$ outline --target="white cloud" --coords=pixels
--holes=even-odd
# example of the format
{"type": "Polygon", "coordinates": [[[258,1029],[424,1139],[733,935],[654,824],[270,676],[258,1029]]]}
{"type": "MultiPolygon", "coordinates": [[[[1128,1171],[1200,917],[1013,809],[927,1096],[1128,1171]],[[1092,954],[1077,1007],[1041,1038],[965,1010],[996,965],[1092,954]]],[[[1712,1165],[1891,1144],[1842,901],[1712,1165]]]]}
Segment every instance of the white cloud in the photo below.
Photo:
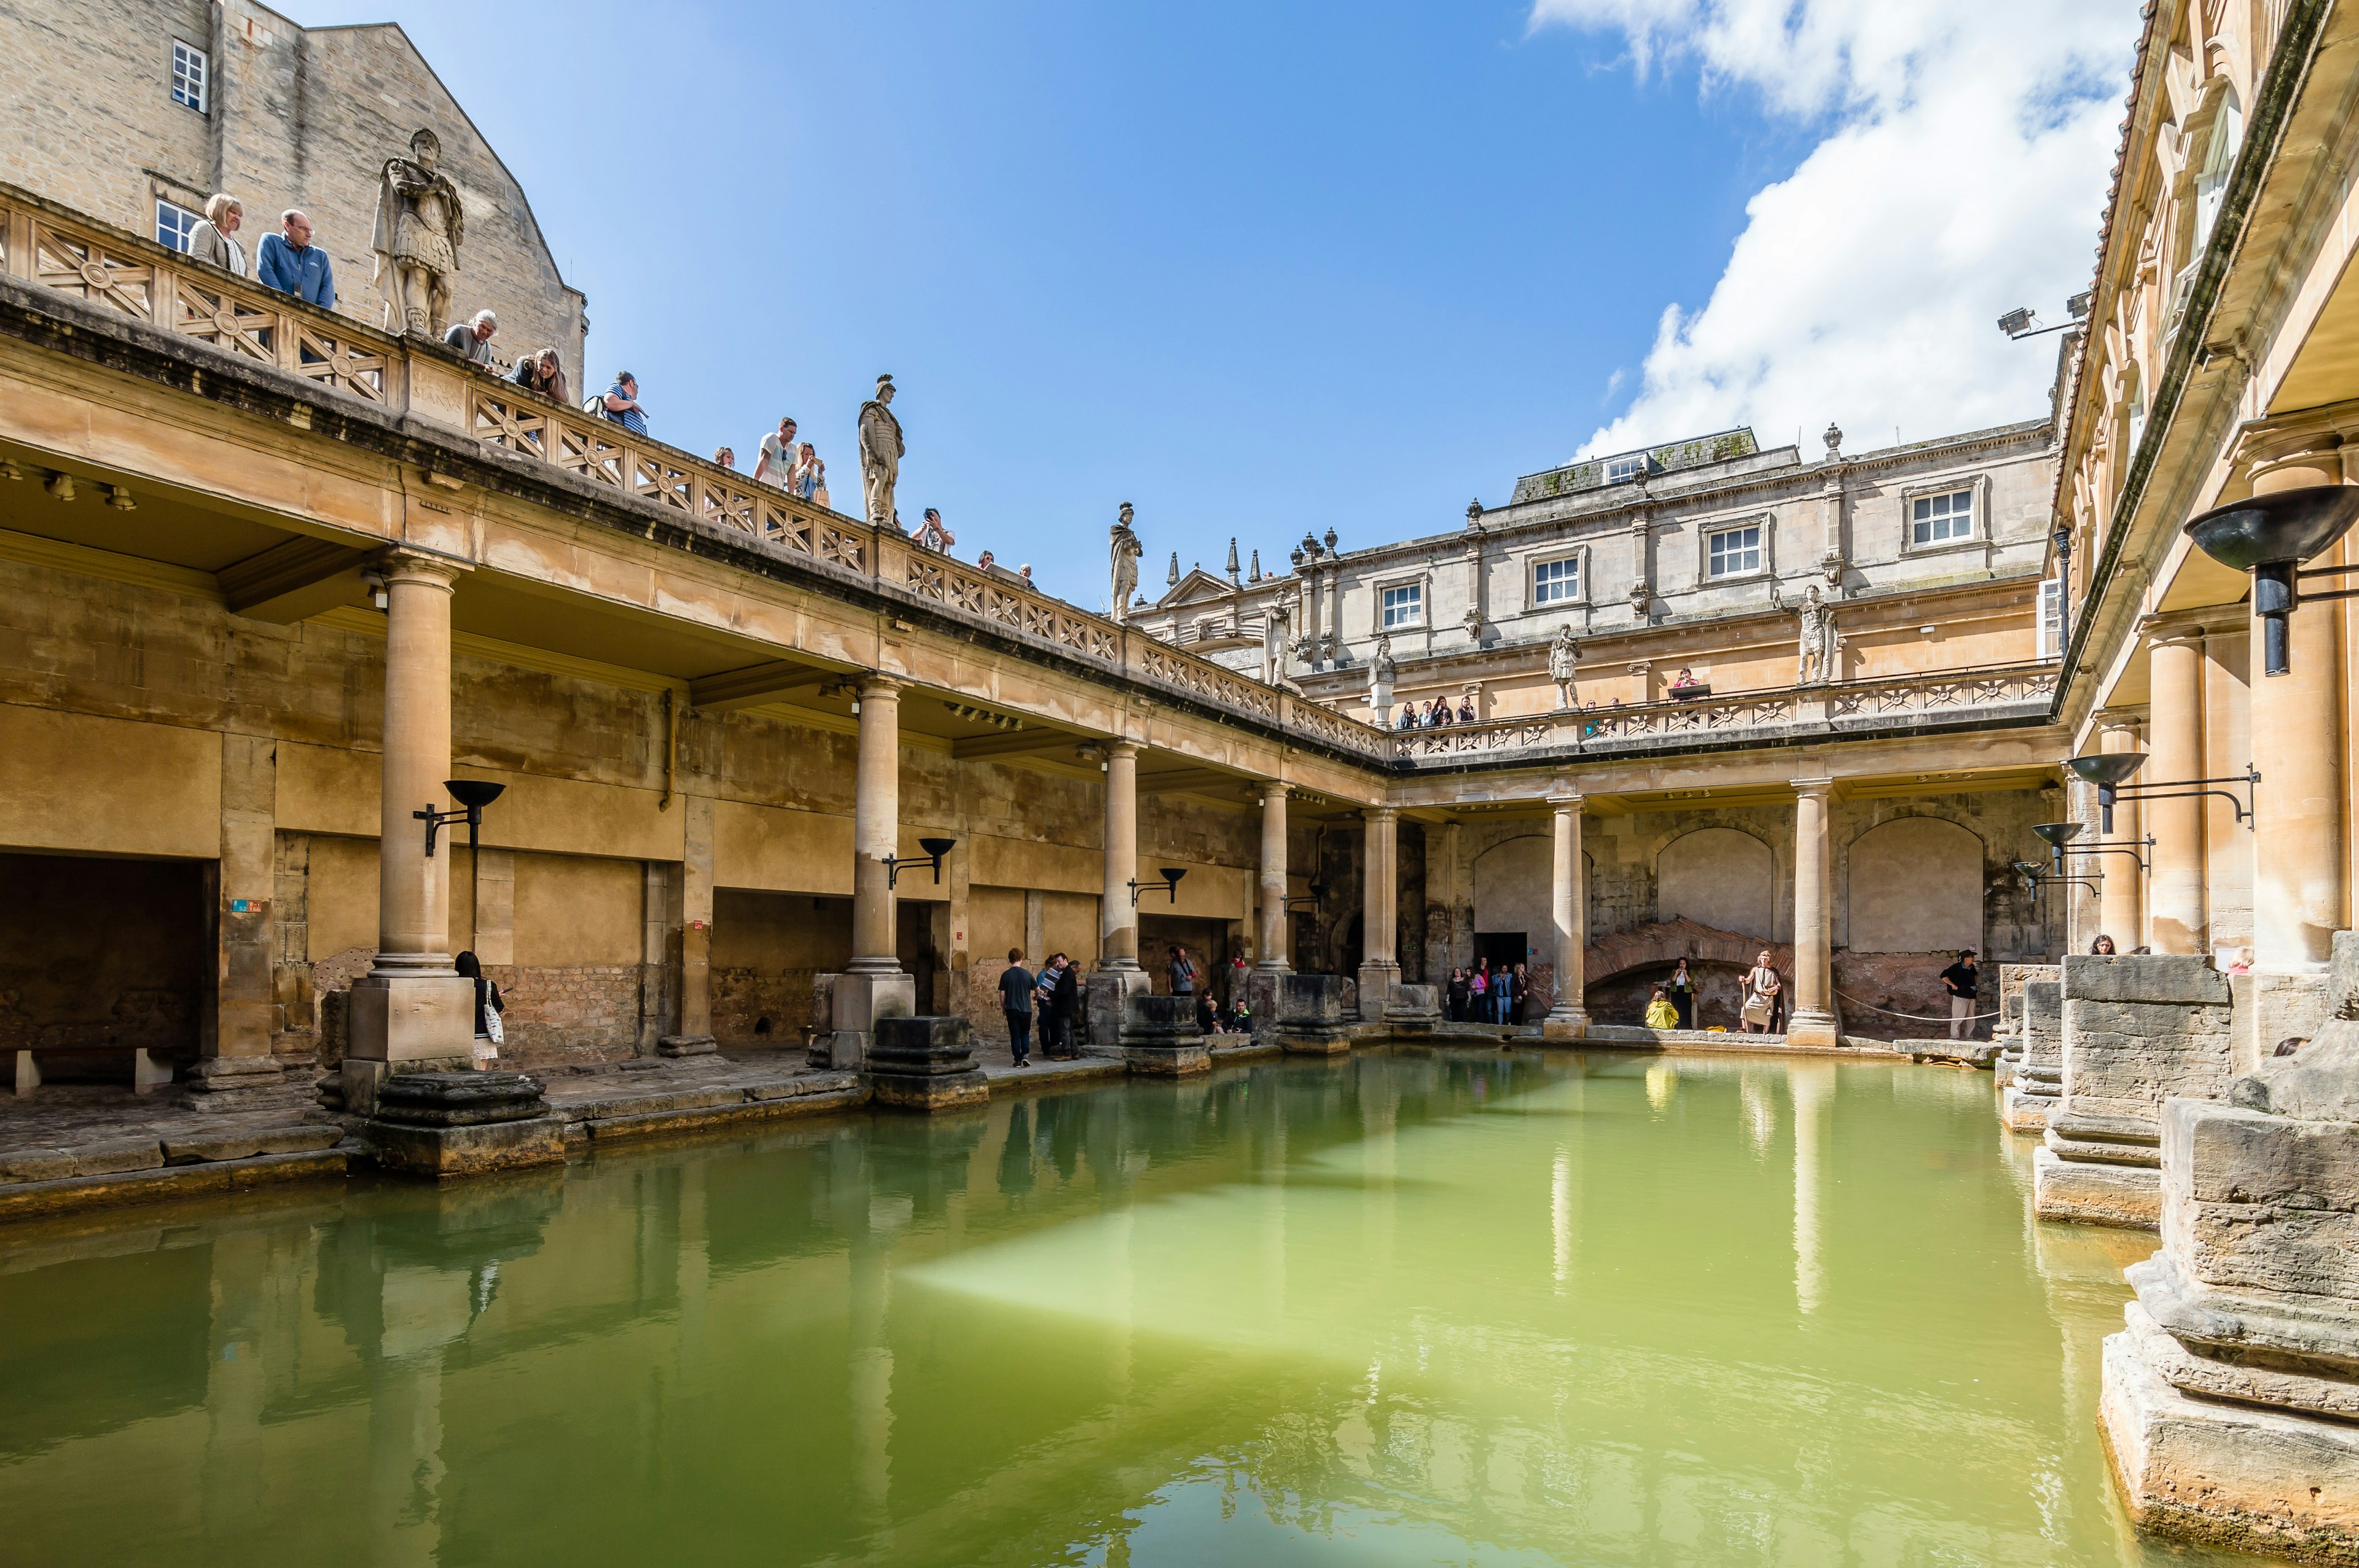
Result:
{"type": "Polygon", "coordinates": [[[2087,285],[2138,19],[2134,0],[1535,0],[1530,24],[1619,32],[1641,73],[1694,63],[1707,91],[1756,91],[1772,112],[1831,127],[1790,178],[1757,191],[1723,274],[1701,308],[1667,308],[1629,410],[1593,436],[1584,451],[1611,451],[1750,422],[1767,445],[1814,435],[1831,419],[1843,427],[1852,451],[1963,430],[2044,415],[2055,362],[2054,336],[2011,343],[1995,330],[1995,317],[2019,304],[2060,321],[2062,298],[2087,285]]]}

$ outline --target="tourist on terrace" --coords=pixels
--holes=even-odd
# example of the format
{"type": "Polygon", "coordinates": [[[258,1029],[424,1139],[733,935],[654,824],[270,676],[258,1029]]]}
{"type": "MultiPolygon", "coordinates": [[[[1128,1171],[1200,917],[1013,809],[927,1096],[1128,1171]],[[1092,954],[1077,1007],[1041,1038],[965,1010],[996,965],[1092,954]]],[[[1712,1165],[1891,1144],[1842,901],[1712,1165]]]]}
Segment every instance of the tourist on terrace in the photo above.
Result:
{"type": "Polygon", "coordinates": [[[636,435],[646,437],[649,430],[644,410],[638,401],[638,384],[633,373],[625,370],[618,374],[614,384],[601,400],[603,416],[636,435]]]}
{"type": "Polygon", "coordinates": [[[1477,716],[1473,697],[1469,695],[1462,698],[1456,716],[1456,721],[1462,724],[1470,724],[1477,722],[1477,716]]]}
{"type": "Polygon", "coordinates": [[[713,456],[713,460],[718,466],[734,470],[735,466],[734,449],[725,445],[717,449],[713,456]]]}
{"type": "Polygon", "coordinates": [[[2114,939],[2108,935],[2100,934],[2093,941],[2090,947],[2090,953],[2093,956],[2115,956],[2117,951],[2114,939]]]}
{"type": "Polygon", "coordinates": [[[799,443],[798,460],[788,477],[788,487],[791,492],[824,508],[831,503],[824,478],[824,466],[810,442],[799,443]]]}
{"type": "Polygon", "coordinates": [[[1184,946],[1174,944],[1167,968],[1171,993],[1176,996],[1185,996],[1194,994],[1198,971],[1184,946]]]}
{"type": "Polygon", "coordinates": [[[1940,976],[1950,997],[1950,1039],[1974,1038],[1976,1026],[1974,1017],[1978,987],[1978,968],[1975,951],[1960,950],[1956,962],[1943,970],[1940,976]]]}
{"type": "Polygon", "coordinates": [[[323,309],[334,308],[335,292],[332,264],[326,251],[311,244],[313,230],[310,221],[300,210],[288,209],[282,215],[282,231],[263,237],[257,254],[256,279],[265,286],[293,296],[323,309]]]}
{"type": "Polygon", "coordinates": [[[215,193],[203,205],[204,218],[195,225],[190,235],[190,255],[241,277],[251,277],[248,259],[244,244],[233,237],[242,224],[242,204],[225,193],[215,193]]]}
{"type": "Polygon", "coordinates": [[[924,510],[922,524],[913,540],[919,547],[945,554],[955,545],[955,535],[943,524],[939,510],[929,507],[924,510]]]}
{"type": "Polygon", "coordinates": [[[536,353],[520,356],[507,379],[516,385],[561,404],[571,403],[559,350],[552,346],[540,349],[536,353]]]}
{"type": "Polygon", "coordinates": [[[1029,1036],[1037,978],[1023,968],[1021,948],[1011,948],[998,984],[1015,1065],[1028,1065],[1030,1052],[1029,1036]]]}
{"type": "Polygon", "coordinates": [[[1395,727],[1401,730],[1410,730],[1418,726],[1418,715],[1415,703],[1403,703],[1395,727]]]}
{"type": "Polygon", "coordinates": [[[1462,1022],[1467,1021],[1467,1007],[1471,993],[1467,971],[1462,966],[1451,969],[1445,991],[1445,1015],[1449,1022],[1462,1022]]]}
{"type": "Polygon", "coordinates": [[[473,362],[487,367],[494,365],[494,359],[490,345],[498,327],[495,313],[488,308],[478,311],[468,322],[453,324],[444,334],[445,344],[473,362]]]}
{"type": "Polygon", "coordinates": [[[1658,985],[1652,988],[1651,999],[1645,1011],[1644,1022],[1647,1028],[1659,1031],[1668,1031],[1684,1027],[1677,1011],[1668,997],[1663,986],[1658,985]]]}
{"type": "Polygon", "coordinates": [[[759,452],[754,476],[756,482],[767,483],[784,490],[793,490],[792,474],[798,463],[797,421],[791,416],[782,416],[775,432],[764,434],[759,442],[759,452]]]}
{"type": "Polygon", "coordinates": [[[497,986],[484,976],[478,956],[469,949],[457,955],[453,965],[458,974],[473,981],[474,990],[474,1036],[479,1043],[473,1052],[479,1065],[497,1057],[497,1047],[504,1038],[501,1018],[506,1006],[497,986]]]}
{"type": "Polygon", "coordinates": [[[1033,568],[1028,562],[1019,566],[1018,574],[1027,588],[1033,586],[1033,568]]]}
{"type": "Polygon", "coordinates": [[[1682,957],[1678,962],[1674,974],[1665,988],[1678,1015],[1680,1028],[1691,1031],[1697,1027],[1697,1005],[1698,987],[1690,970],[1688,959],[1682,957]]]}
{"type": "Polygon", "coordinates": [[[1756,965],[1747,971],[1743,983],[1744,992],[1740,1029],[1745,1033],[1777,1033],[1782,1022],[1782,983],[1772,964],[1772,955],[1765,948],[1757,954],[1756,965]]]}

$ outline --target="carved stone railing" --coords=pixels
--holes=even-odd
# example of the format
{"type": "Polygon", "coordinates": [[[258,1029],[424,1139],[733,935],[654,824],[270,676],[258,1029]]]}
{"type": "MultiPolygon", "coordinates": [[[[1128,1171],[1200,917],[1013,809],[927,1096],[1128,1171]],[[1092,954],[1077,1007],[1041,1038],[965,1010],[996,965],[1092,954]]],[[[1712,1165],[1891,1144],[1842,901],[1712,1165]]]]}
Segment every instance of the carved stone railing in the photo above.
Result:
{"type": "Polygon", "coordinates": [[[1484,756],[1553,750],[1587,755],[1678,750],[1699,743],[1766,742],[1798,736],[1865,735],[1944,718],[1973,717],[2028,722],[2045,714],[2055,690],[2058,665],[2053,661],[1961,672],[1922,673],[1821,687],[1787,688],[1503,719],[1481,723],[1393,732],[1395,753],[1412,769],[1444,766],[1484,756]]]}
{"type": "Polygon", "coordinates": [[[298,376],[316,388],[461,435],[486,453],[541,465],[623,497],[746,536],[747,542],[866,579],[878,590],[1081,659],[1186,698],[1381,764],[1394,754],[1387,733],[1034,589],[1013,579],[919,548],[908,536],[828,510],[585,411],[552,402],[463,362],[436,343],[387,334],[267,288],[12,186],[0,184],[0,272],[259,367],[298,376]]]}

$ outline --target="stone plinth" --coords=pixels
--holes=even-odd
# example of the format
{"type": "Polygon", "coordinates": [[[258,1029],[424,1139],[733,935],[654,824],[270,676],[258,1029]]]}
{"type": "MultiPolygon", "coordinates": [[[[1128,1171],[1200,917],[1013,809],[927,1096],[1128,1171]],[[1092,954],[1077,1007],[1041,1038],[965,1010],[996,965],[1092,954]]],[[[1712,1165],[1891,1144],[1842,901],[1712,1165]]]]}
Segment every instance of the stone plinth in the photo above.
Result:
{"type": "Polygon", "coordinates": [[[364,1127],[363,1139],[381,1168],[436,1179],[479,1175],[507,1169],[561,1162],[564,1157],[563,1122],[548,1110],[538,1080],[521,1073],[462,1071],[397,1074],[383,1080],[374,1111],[364,1127]]]}
{"type": "Polygon", "coordinates": [[[1350,1005],[1343,977],[1330,975],[1288,975],[1282,981],[1277,994],[1278,1038],[1282,1050],[1290,1054],[1333,1055],[1347,1054],[1350,1049],[1350,1005]]]}
{"type": "MultiPolygon", "coordinates": [[[[2239,1550],[2318,1563],[2359,1563],[2359,1021],[2336,1017],[2294,1056],[2270,1059],[2230,1086],[2225,1102],[2175,1097],[2161,1113],[2162,1250],[2125,1272],[2138,1297],[2126,1310],[2127,1328],[2104,1343],[2101,1416],[2117,1477],[2142,1528],[2239,1550]]],[[[2337,976],[2359,972],[2359,952],[2345,931],[2333,939],[2337,976]]]]}
{"type": "Polygon", "coordinates": [[[968,1022],[961,1016],[888,1016],[875,1021],[874,1038],[867,1053],[865,1074],[876,1104],[899,1108],[930,1112],[988,1103],[989,1091],[984,1075],[973,1062],[968,1022]]]}
{"type": "MultiPolygon", "coordinates": [[[[2213,1099],[2225,1092],[2232,1072],[2232,1021],[2228,981],[2202,957],[2173,956],[2107,957],[2075,955],[2064,961],[2063,1000],[2063,1098],[2049,1115],[2044,1147],[2035,1153],[2035,1207],[2042,1218],[2147,1228],[2158,1225],[2161,1210],[2160,1111],[2164,1100],[2177,1094],[2213,1099]]],[[[2027,1020],[2037,1009],[2036,986],[2027,986],[2027,1020]]]]}
{"type": "Polygon", "coordinates": [[[915,1012],[915,979],[909,973],[896,969],[846,972],[833,976],[829,989],[828,1033],[822,1037],[826,1046],[826,1065],[841,1071],[861,1068],[873,1044],[877,1022],[888,1018],[912,1016],[915,1012]]]}
{"type": "Polygon", "coordinates": [[[2044,1132],[2051,1115],[2060,1107],[2063,1093],[2062,1044],[2062,988],[2060,979],[2036,979],[2026,981],[2021,995],[2020,1059],[2001,1101],[2002,1122],[2015,1131],[2032,1133],[2044,1132]]]}
{"type": "Polygon", "coordinates": [[[1085,1044],[1096,1046],[1102,1054],[1118,1051],[1126,1025],[1126,1009],[1129,999],[1152,993],[1152,979],[1142,969],[1101,968],[1082,981],[1082,1011],[1078,1022],[1082,1033],[1075,1045],[1085,1044]]]}
{"type": "Polygon", "coordinates": [[[1430,1035],[1441,1016],[1440,989],[1434,986],[1396,983],[1391,989],[1390,996],[1384,1009],[1382,1022],[1388,1033],[1402,1036],[1430,1035]]]}
{"type": "Polygon", "coordinates": [[[1399,982],[1400,968],[1396,961],[1372,960],[1359,966],[1357,973],[1358,1009],[1361,1021],[1370,1022],[1379,1022],[1386,1010],[1392,991],[1399,982]]]}
{"type": "Polygon", "coordinates": [[[1156,1076],[1185,1076],[1210,1071],[1211,1059],[1198,1026],[1193,996],[1166,996],[1133,990],[1125,1000],[1120,1041],[1121,1053],[1132,1073],[1156,1076]]]}

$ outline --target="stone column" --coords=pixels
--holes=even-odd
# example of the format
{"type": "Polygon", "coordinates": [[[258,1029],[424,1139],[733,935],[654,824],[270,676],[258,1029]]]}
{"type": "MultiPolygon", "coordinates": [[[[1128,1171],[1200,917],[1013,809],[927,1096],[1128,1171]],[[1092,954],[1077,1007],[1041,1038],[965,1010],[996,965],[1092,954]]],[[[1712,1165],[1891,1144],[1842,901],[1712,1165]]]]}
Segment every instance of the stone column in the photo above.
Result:
{"type": "Polygon", "coordinates": [[[663,1055],[674,1057],[711,1054],[717,1049],[711,1024],[710,954],[714,900],[712,855],[713,802],[707,797],[683,796],[684,833],[681,880],[679,985],[677,1033],[662,1037],[658,1048],[663,1055]]]}
{"type": "Polygon", "coordinates": [[[1577,1039],[1585,1033],[1588,1020],[1585,1009],[1585,892],[1582,835],[1582,796],[1577,794],[1558,794],[1549,796],[1553,811],[1552,852],[1552,922],[1554,943],[1554,1002],[1543,1024],[1544,1039],[1577,1039]]]}
{"type": "MultiPolygon", "coordinates": [[[[2253,762],[2261,773],[2255,823],[2255,969],[2261,974],[2321,974],[2327,968],[2333,930],[2345,925],[2342,830],[2341,617],[2325,603],[2295,610],[2288,622],[2288,674],[2274,676],[2260,674],[2262,636],[2256,623],[2249,644],[2255,651],[2250,688],[2253,762]]],[[[2344,481],[2340,456],[2330,449],[2271,456],[2253,467],[2252,484],[2256,495],[2344,481]]]]}
{"type": "Polygon", "coordinates": [[[1290,785],[1274,780],[1262,785],[1261,849],[1259,873],[1260,907],[1258,968],[1265,971],[1283,973],[1291,970],[1286,940],[1288,881],[1288,800],[1290,785]]]}
{"type": "Polygon", "coordinates": [[[1372,1022],[1380,1020],[1393,987],[1399,982],[1397,934],[1397,809],[1390,806],[1372,806],[1364,813],[1364,826],[1363,941],[1363,958],[1357,972],[1360,1020],[1372,1022]]]}
{"type": "MultiPolygon", "coordinates": [[[[246,1097],[224,1092],[267,1086],[279,1076],[271,1042],[277,998],[271,943],[277,876],[276,818],[276,744],[266,737],[224,734],[221,779],[221,849],[215,885],[216,959],[201,1039],[203,1056],[190,1073],[190,1087],[208,1108],[227,1108],[246,1097]]],[[[135,1086],[140,1092],[171,1078],[169,1065],[153,1063],[145,1050],[134,1054],[135,1086]]]]}
{"type": "MultiPolygon", "coordinates": [[[[2209,953],[2204,890],[2204,799],[2193,795],[2190,785],[2185,797],[2144,802],[2141,810],[2155,838],[2149,922],[2151,943],[2158,953],[2183,955],[2209,953]]],[[[2198,626],[2158,632],[2151,641],[2149,687],[2150,757],[2138,777],[2164,783],[2205,777],[2201,690],[2203,633],[2198,626]]]]}
{"type": "Polygon", "coordinates": [[[451,598],[462,564],[422,553],[396,548],[381,558],[388,596],[381,788],[379,936],[375,967],[351,990],[348,1057],[344,1072],[346,1107],[359,1111],[374,1108],[377,1087],[389,1072],[473,1069],[474,984],[454,971],[447,940],[451,834],[438,834],[435,856],[426,857],[425,826],[413,814],[422,809],[450,809],[444,781],[451,773],[451,598]]]}
{"type": "Polygon", "coordinates": [[[1829,825],[1833,779],[1821,777],[1793,780],[1797,793],[1796,813],[1794,961],[1787,1039],[1795,1044],[1831,1045],[1838,1043],[1839,1032],[1832,985],[1832,855],[1829,825]]]}
{"type": "MultiPolygon", "coordinates": [[[[2099,932],[2113,936],[2119,953],[2125,954],[2145,944],[2143,913],[2145,871],[2125,853],[2105,853],[2070,861],[2095,869],[2104,874],[2099,892],[2099,932]]],[[[2104,834],[2101,812],[2097,829],[2104,843],[2134,849],[2143,858],[2141,814],[2136,803],[2125,798],[2114,806],[2113,831],[2104,834]]],[[[2100,752],[2110,754],[2135,752],[2141,749],[2141,740],[2135,720],[2120,716],[2104,716],[2099,722],[2100,752]]],[[[2140,772],[2152,772],[2152,762],[2140,772]]]]}
{"type": "Polygon", "coordinates": [[[1152,992],[1152,979],[1138,962],[1138,904],[1134,886],[1137,871],[1136,742],[1118,740],[1103,742],[1105,761],[1103,877],[1101,904],[1101,943],[1097,969],[1088,978],[1088,1026],[1092,1044],[1110,1050],[1116,1046],[1125,1022],[1130,997],[1152,992]]]}
{"type": "Polygon", "coordinates": [[[832,986],[830,1063],[840,1069],[859,1066],[869,1048],[876,1018],[912,1015],[916,1011],[914,979],[898,964],[895,902],[888,864],[899,843],[897,702],[905,682],[874,674],[860,680],[854,815],[853,956],[832,986]]]}

